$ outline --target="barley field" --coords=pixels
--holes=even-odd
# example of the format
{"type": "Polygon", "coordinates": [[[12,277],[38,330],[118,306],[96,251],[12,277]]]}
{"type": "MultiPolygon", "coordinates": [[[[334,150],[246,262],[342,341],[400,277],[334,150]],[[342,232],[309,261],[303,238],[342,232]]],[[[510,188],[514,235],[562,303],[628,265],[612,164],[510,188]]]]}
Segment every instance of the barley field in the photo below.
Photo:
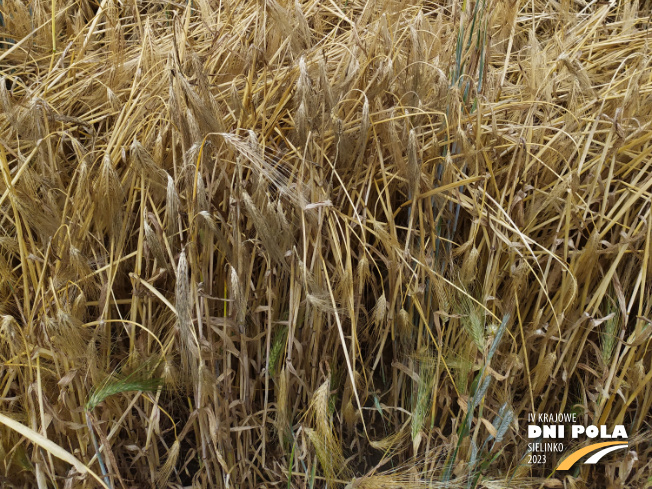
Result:
{"type": "Polygon", "coordinates": [[[41,1],[1,0],[0,9],[0,488],[288,488],[392,489],[411,488],[652,488],[652,51],[652,3],[648,0],[293,0],[57,0],[41,1]],[[630,446],[596,464],[555,471],[565,454],[549,452],[545,463],[532,463],[527,424],[534,413],[570,413],[583,425],[625,426],[630,446]]]}

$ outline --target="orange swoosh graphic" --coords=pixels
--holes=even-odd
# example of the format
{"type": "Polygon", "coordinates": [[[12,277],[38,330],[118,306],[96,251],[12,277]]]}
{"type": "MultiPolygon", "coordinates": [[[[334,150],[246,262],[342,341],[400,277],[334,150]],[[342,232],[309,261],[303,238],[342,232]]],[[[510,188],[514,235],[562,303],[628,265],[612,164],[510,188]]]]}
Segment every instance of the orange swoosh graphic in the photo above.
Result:
{"type": "Polygon", "coordinates": [[[558,466],[556,470],[569,470],[579,459],[588,454],[601,448],[621,444],[625,444],[627,440],[620,440],[622,441],[606,442],[592,444],[577,450],[564,459],[560,465],[558,466]]]}

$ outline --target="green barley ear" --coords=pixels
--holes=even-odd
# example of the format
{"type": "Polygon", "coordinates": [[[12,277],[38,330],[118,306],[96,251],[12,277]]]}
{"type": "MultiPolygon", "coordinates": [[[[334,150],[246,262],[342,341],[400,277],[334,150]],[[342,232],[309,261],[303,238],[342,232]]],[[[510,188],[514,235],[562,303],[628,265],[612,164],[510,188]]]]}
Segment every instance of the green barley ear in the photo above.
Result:
{"type": "Polygon", "coordinates": [[[496,443],[500,443],[504,437],[507,432],[512,421],[514,416],[514,414],[512,410],[508,408],[504,413],[497,428],[496,443]]]}
{"type": "Polygon", "coordinates": [[[493,341],[490,348],[487,359],[487,364],[489,364],[499,345],[505,332],[507,323],[509,319],[509,314],[506,314],[503,318],[502,322],[497,331],[493,341]]]}
{"type": "Polygon", "coordinates": [[[471,454],[470,456],[468,466],[469,464],[469,472],[474,472],[476,466],[478,462],[478,458],[479,450],[475,440],[471,439],[471,454]]]}
{"type": "Polygon", "coordinates": [[[92,390],[85,407],[88,412],[92,411],[102,402],[113,395],[125,392],[132,392],[136,391],[143,392],[154,392],[163,385],[163,379],[151,376],[152,370],[150,367],[150,362],[146,362],[143,366],[139,368],[130,374],[124,377],[111,375],[98,387],[92,390]]]}
{"type": "Polygon", "coordinates": [[[98,460],[105,483],[109,488],[113,488],[110,477],[103,459],[98,441],[93,428],[92,419],[93,417],[92,412],[99,404],[109,397],[120,393],[138,391],[142,392],[149,391],[154,391],[162,386],[163,379],[159,378],[155,378],[151,376],[157,365],[152,366],[154,362],[148,361],[127,376],[120,378],[120,376],[110,375],[98,388],[93,389],[85,406],[85,415],[88,428],[98,460]]]}
{"type": "Polygon", "coordinates": [[[484,351],[485,343],[485,320],[483,312],[478,305],[467,296],[463,296],[461,302],[461,313],[465,316],[462,320],[462,324],[472,339],[475,345],[480,352],[484,351]]]}
{"type": "Polygon", "coordinates": [[[475,407],[479,405],[482,399],[485,395],[491,383],[492,377],[487,375],[483,380],[479,387],[476,391],[473,397],[472,402],[472,407],[475,407]]]}
{"type": "MultiPolygon", "coordinates": [[[[514,415],[513,411],[508,407],[507,403],[504,403],[500,408],[494,420],[493,419],[492,426],[496,429],[496,434],[494,442],[492,445],[492,450],[496,443],[500,443],[504,437],[507,432],[512,421],[513,421],[514,415]]],[[[487,441],[494,439],[494,435],[490,435],[487,439],[487,441]]]]}
{"type": "Polygon", "coordinates": [[[417,389],[417,394],[412,413],[411,433],[413,444],[414,453],[418,451],[422,436],[422,431],[429,408],[432,392],[433,367],[428,362],[424,362],[421,366],[417,389]]]}
{"type": "Polygon", "coordinates": [[[270,352],[269,367],[269,371],[271,375],[275,375],[279,360],[283,354],[285,345],[287,340],[288,327],[284,325],[275,333],[272,344],[270,352]]]}
{"type": "Polygon", "coordinates": [[[466,394],[468,391],[468,379],[473,366],[473,362],[469,361],[465,354],[457,355],[447,358],[447,363],[453,372],[454,376],[454,380],[457,388],[460,392],[466,394]]]}

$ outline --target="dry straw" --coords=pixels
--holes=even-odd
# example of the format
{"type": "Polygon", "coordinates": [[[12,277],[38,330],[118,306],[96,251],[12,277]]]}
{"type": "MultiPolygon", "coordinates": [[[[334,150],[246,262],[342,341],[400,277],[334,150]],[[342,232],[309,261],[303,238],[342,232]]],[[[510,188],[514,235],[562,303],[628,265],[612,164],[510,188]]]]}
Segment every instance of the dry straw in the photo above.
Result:
{"type": "Polygon", "coordinates": [[[499,0],[380,2],[372,0],[203,0],[190,2],[63,0],[29,2],[1,0],[0,15],[0,485],[11,487],[337,487],[643,487],[647,482],[652,384],[650,369],[652,246],[652,75],[650,63],[649,2],[563,2],[499,0]],[[624,424],[632,437],[629,456],[551,476],[557,454],[544,466],[524,463],[526,414],[572,412],[588,423],[624,424]],[[127,382],[111,377],[118,365],[135,366],[154,357],[165,383],[127,382]]]}

